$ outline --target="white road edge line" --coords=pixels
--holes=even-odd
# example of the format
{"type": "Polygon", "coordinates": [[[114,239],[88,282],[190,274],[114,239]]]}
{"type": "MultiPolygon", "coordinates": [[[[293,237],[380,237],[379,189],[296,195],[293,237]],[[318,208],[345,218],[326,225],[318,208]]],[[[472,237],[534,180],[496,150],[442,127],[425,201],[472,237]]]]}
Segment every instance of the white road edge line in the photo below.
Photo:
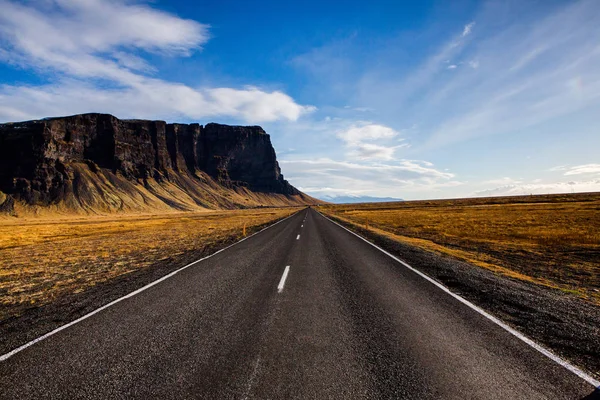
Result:
{"type": "Polygon", "coordinates": [[[245,392],[242,398],[244,400],[248,399],[248,396],[252,388],[255,379],[258,372],[260,361],[261,360],[260,355],[257,358],[250,376],[247,385],[245,392]]]}
{"type": "Polygon", "coordinates": [[[363,237],[317,211],[321,216],[344,229],[382,252],[404,266],[436,286],[467,306],[499,326],[522,341],[563,367],[573,373],[598,389],[600,389],[600,382],[577,367],[565,360],[508,325],[472,303],[460,296],[452,292],[442,284],[418,270],[408,264],[380,247],[372,243],[363,237]]]}
{"type": "Polygon", "coordinates": [[[300,234],[298,234],[296,240],[299,240],[300,236],[300,234]]]}
{"type": "Polygon", "coordinates": [[[278,289],[278,293],[280,293],[283,291],[286,280],[290,269],[290,266],[286,266],[278,286],[277,289],[278,289]]]}
{"type": "Polygon", "coordinates": [[[290,218],[299,212],[296,212],[250,235],[236,242],[205,257],[195,261],[168,274],[142,287],[99,308],[71,322],[61,326],[7,353],[0,356],[0,362],[4,361],[16,354],[35,344],[44,340],[51,336],[80,322],[116,304],[124,300],[134,296],[192,266],[234,246],[290,218]]]}

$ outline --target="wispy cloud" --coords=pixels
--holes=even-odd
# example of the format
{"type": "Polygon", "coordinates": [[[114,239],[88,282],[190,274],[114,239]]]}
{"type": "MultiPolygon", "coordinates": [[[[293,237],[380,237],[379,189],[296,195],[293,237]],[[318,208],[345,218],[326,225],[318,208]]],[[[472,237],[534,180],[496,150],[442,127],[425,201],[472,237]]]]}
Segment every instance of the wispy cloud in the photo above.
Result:
{"type": "MultiPolygon", "coordinates": [[[[400,34],[372,52],[358,46],[353,49],[350,39],[339,46],[334,42],[300,56],[302,63],[296,66],[309,68],[313,76],[321,76],[320,83],[332,82],[337,96],[340,91],[347,96],[342,104],[358,104],[378,111],[368,117],[388,126],[418,126],[418,131],[403,135],[411,145],[402,155],[432,160],[468,175],[470,183],[453,187],[445,192],[453,196],[468,195],[479,189],[502,187],[504,191],[570,191],[587,190],[594,185],[585,183],[596,176],[586,177],[575,183],[561,182],[561,175],[550,178],[545,165],[539,165],[539,175],[535,176],[534,161],[506,163],[504,174],[525,177],[490,179],[488,170],[497,171],[499,156],[491,156],[489,165],[481,155],[493,150],[494,155],[504,154],[506,160],[511,160],[526,146],[555,159],[557,164],[572,162],[593,134],[589,132],[599,121],[593,110],[600,108],[600,27],[596,16],[600,14],[600,3],[593,0],[581,0],[564,3],[525,5],[519,2],[484,2],[471,21],[458,30],[442,33],[432,27],[440,41],[434,42],[400,34]],[[479,165],[464,167],[475,153],[479,165]],[[558,145],[567,135],[579,140],[558,145]],[[361,64],[364,59],[377,59],[376,63],[361,64]],[[463,157],[447,157],[448,152],[459,154],[463,157]]],[[[393,161],[396,152],[385,150],[394,144],[364,141],[379,147],[370,148],[376,156],[370,160],[393,161]]],[[[596,170],[594,165],[566,170],[562,173],[573,175],[593,174],[596,170]]],[[[587,151],[579,157],[581,164],[595,161],[587,151]]],[[[346,158],[359,163],[360,153],[349,151],[346,158]]],[[[387,195],[405,197],[401,192],[387,195]]],[[[322,187],[336,187],[324,182],[322,187]]]]}
{"type": "Polygon", "coordinates": [[[600,191],[600,180],[589,180],[587,181],[578,181],[547,183],[536,183],[510,184],[490,189],[481,190],[474,193],[475,196],[498,196],[519,195],[542,194],[554,194],[580,192],[595,192],[600,191]]]}
{"type": "Polygon", "coordinates": [[[600,30],[598,1],[538,2],[534,7],[517,2],[483,2],[479,11],[459,21],[444,21],[409,32],[387,32],[377,39],[356,33],[290,57],[287,66],[307,80],[294,93],[320,108],[299,103],[274,82],[207,86],[188,82],[208,82],[210,77],[188,77],[187,84],[169,80],[158,67],[167,58],[196,56],[211,39],[211,26],[159,10],[153,3],[125,0],[34,0],[30,1],[0,0],[0,61],[37,74],[43,84],[0,84],[0,122],[93,111],[108,112],[118,116],[174,120],[226,118],[265,125],[278,148],[295,148],[286,155],[284,174],[295,184],[314,192],[351,193],[408,198],[471,194],[479,188],[490,194],[588,190],[595,187],[599,171],[593,153],[580,150],[595,140],[590,130],[599,122],[595,111],[600,105],[600,30]],[[549,172],[547,164],[538,164],[539,177],[516,160],[526,145],[528,155],[538,152],[559,166],[549,172]],[[495,151],[488,164],[481,156],[475,169],[470,156],[491,151],[495,151]],[[501,153],[507,161],[501,173],[497,169],[501,153]],[[567,176],[577,176],[577,182],[559,182],[567,176]],[[567,136],[579,139],[556,144],[567,136]]]}
{"type": "Polygon", "coordinates": [[[548,171],[554,172],[557,171],[563,171],[569,168],[565,165],[559,165],[561,166],[556,166],[549,169],[548,171]]]}
{"type": "Polygon", "coordinates": [[[475,24],[475,22],[468,23],[470,24],[465,25],[463,31],[461,35],[463,37],[465,37],[471,33],[472,29],[475,24]]]}
{"type": "MultiPolygon", "coordinates": [[[[460,56],[469,40],[468,34],[459,33],[455,32],[450,39],[438,46],[435,52],[431,53],[423,62],[419,64],[408,73],[403,73],[398,77],[397,67],[393,61],[387,66],[383,68],[378,67],[371,70],[366,70],[358,81],[356,92],[358,97],[357,102],[370,105],[379,110],[397,110],[398,105],[412,102],[421,97],[422,93],[430,90],[430,86],[445,69],[454,69],[458,64],[451,61],[460,56]]],[[[380,60],[380,65],[387,65],[380,60]]]]}
{"type": "MultiPolygon", "coordinates": [[[[482,137],[525,131],[554,119],[600,105],[600,25],[597,19],[589,16],[600,14],[600,3],[593,0],[583,0],[556,7],[542,7],[533,15],[515,16],[510,4],[491,2],[495,7],[484,6],[477,16],[478,35],[474,35],[475,26],[469,23],[459,32],[425,54],[419,61],[403,58],[403,65],[393,56],[379,58],[377,64],[365,69],[358,79],[353,77],[355,98],[354,102],[374,108],[387,120],[418,124],[421,131],[420,142],[412,142],[414,147],[426,150],[452,145],[482,137]],[[511,17],[498,22],[498,8],[511,17]],[[453,70],[452,74],[444,73],[449,69],[453,70]],[[463,64],[470,68],[459,68],[463,64]]],[[[326,69],[326,59],[320,59],[320,65],[326,69]]],[[[407,46],[403,41],[394,46],[407,46]]],[[[368,53],[360,56],[368,58],[368,53]]]]}
{"type": "Polygon", "coordinates": [[[506,186],[519,184],[523,181],[522,180],[510,178],[511,177],[502,177],[504,178],[493,179],[487,180],[481,183],[484,185],[499,185],[506,186]]]}
{"type": "Polygon", "coordinates": [[[141,4],[134,4],[124,1],[112,1],[90,0],[85,1],[63,0],[34,1],[23,4],[0,0],[0,34],[7,44],[5,48],[13,61],[27,68],[51,69],[55,72],[78,76],[114,79],[125,81],[136,77],[126,68],[121,67],[109,57],[133,59],[133,50],[185,56],[198,49],[209,39],[208,26],[195,21],[183,19],[141,4]]]}
{"type": "Polygon", "coordinates": [[[3,12],[1,17],[4,34],[12,35],[17,50],[44,58],[48,52],[55,52],[79,54],[84,50],[88,52],[106,52],[120,46],[132,46],[146,50],[187,54],[194,49],[198,48],[209,39],[208,26],[192,20],[183,19],[142,4],[134,4],[124,1],[78,0],[49,0],[47,1],[33,1],[28,5],[5,1],[0,2],[3,12]]]}
{"type": "Polygon", "coordinates": [[[362,160],[371,159],[392,160],[395,151],[399,146],[392,147],[388,147],[374,144],[370,143],[358,143],[353,146],[353,150],[350,154],[351,157],[355,157],[362,160]]]}
{"type": "Polygon", "coordinates": [[[435,192],[443,188],[461,185],[462,183],[454,179],[454,174],[436,169],[431,163],[414,160],[399,160],[393,164],[385,164],[381,163],[367,164],[344,161],[337,161],[326,158],[316,159],[286,160],[281,161],[282,166],[287,172],[287,177],[297,185],[309,193],[330,195],[339,194],[360,194],[410,198],[424,191],[435,192]]]}
{"type": "Polygon", "coordinates": [[[347,129],[337,133],[337,136],[347,142],[354,143],[370,140],[385,139],[391,139],[397,137],[399,133],[393,129],[389,127],[369,122],[360,122],[347,129]]]}
{"type": "Polygon", "coordinates": [[[591,174],[600,174],[600,164],[584,164],[586,165],[581,165],[577,166],[569,167],[564,174],[566,176],[572,175],[591,174]]]}
{"type": "Polygon", "coordinates": [[[479,61],[477,60],[472,60],[468,61],[468,64],[471,68],[476,69],[479,67],[479,61]]]}
{"type": "Polygon", "coordinates": [[[488,180],[480,183],[479,186],[486,188],[472,193],[477,196],[492,196],[515,195],[542,194],[568,193],[577,192],[591,192],[600,191],[600,164],[585,164],[574,166],[563,165],[552,167],[546,171],[555,173],[553,178],[537,179],[527,181],[523,179],[515,179],[508,177],[497,179],[488,180]],[[564,181],[564,176],[573,176],[578,175],[578,181],[564,181]],[[555,174],[560,172],[560,176],[555,174]]]}
{"type": "MultiPolygon", "coordinates": [[[[392,160],[395,150],[402,147],[407,147],[409,144],[389,145],[385,146],[380,144],[368,143],[374,141],[388,141],[392,139],[396,139],[400,133],[391,128],[383,125],[367,122],[359,122],[346,129],[337,132],[337,137],[343,140],[347,147],[351,149],[350,156],[358,157],[360,159],[371,159],[392,160]]],[[[396,142],[403,140],[399,138],[396,142]]]]}
{"type": "Polygon", "coordinates": [[[93,111],[110,113],[123,118],[146,118],[151,119],[162,118],[172,121],[182,119],[195,119],[218,116],[231,117],[250,122],[271,121],[284,118],[290,120],[295,120],[304,113],[310,111],[310,107],[297,105],[292,98],[281,92],[266,92],[250,87],[239,89],[222,88],[204,89],[194,89],[184,85],[156,80],[145,80],[142,84],[127,88],[103,88],[78,81],[66,80],[56,84],[32,87],[28,86],[0,86],[0,104],[10,105],[0,108],[0,120],[11,121],[61,115],[83,113],[93,111]]]}
{"type": "Polygon", "coordinates": [[[565,165],[561,165],[550,168],[548,171],[553,172],[563,172],[564,176],[574,175],[591,174],[600,174],[600,164],[591,163],[587,164],[573,166],[565,165]]]}
{"type": "MultiPolygon", "coordinates": [[[[431,125],[428,146],[441,146],[488,135],[508,133],[536,126],[549,120],[600,103],[600,45],[600,24],[588,17],[600,11],[599,3],[591,0],[574,3],[530,24],[520,21],[508,26],[501,32],[488,34],[484,39],[471,43],[464,51],[464,58],[469,58],[468,65],[477,72],[464,71],[443,81],[431,82],[435,85],[426,92],[423,99],[431,106],[442,107],[448,106],[436,125],[431,125]]],[[[488,15],[481,18],[493,18],[488,15]]]]}
{"type": "Polygon", "coordinates": [[[153,52],[165,57],[188,56],[202,47],[210,38],[209,26],[155,9],[145,4],[138,4],[123,0],[106,1],[96,0],[41,0],[24,3],[0,0],[0,56],[7,62],[31,69],[50,79],[51,83],[39,86],[24,86],[4,85],[0,87],[0,99],[5,106],[0,107],[0,121],[93,111],[113,113],[121,117],[178,118],[194,119],[213,116],[227,116],[253,122],[270,121],[279,119],[296,120],[303,114],[313,111],[315,107],[299,105],[291,97],[280,91],[265,91],[255,87],[233,88],[219,88],[194,87],[151,77],[157,71],[143,56],[153,52]]]}

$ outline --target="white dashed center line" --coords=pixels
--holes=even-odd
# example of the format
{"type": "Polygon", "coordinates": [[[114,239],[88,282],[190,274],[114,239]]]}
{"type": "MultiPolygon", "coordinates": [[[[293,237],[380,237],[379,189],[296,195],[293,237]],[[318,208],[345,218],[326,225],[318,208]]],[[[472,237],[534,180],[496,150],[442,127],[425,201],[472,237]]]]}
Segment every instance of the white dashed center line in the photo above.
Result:
{"type": "Polygon", "coordinates": [[[278,293],[280,293],[283,291],[286,280],[290,269],[290,266],[286,266],[286,267],[279,283],[278,288],[278,293]]]}
{"type": "Polygon", "coordinates": [[[300,236],[298,233],[296,240],[299,240],[300,236]]]}

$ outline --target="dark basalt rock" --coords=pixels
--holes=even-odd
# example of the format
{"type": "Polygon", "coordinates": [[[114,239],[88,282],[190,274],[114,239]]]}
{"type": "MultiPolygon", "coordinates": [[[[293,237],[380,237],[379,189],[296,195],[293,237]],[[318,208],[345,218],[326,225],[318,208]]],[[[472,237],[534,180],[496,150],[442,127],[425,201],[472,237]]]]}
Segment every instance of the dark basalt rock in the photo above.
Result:
{"type": "Polygon", "coordinates": [[[14,213],[14,200],[12,197],[4,195],[1,191],[0,193],[0,213],[8,214],[9,215],[13,215],[14,213]]]}
{"type": "Polygon", "coordinates": [[[259,126],[244,127],[223,125],[211,123],[205,126],[201,134],[197,149],[197,159],[199,168],[221,182],[228,182],[232,184],[247,185],[250,189],[260,192],[291,194],[299,194],[297,190],[284,180],[277,161],[275,151],[271,144],[269,135],[259,126]]]}
{"type": "Polygon", "coordinates": [[[175,174],[186,174],[199,180],[197,172],[204,172],[220,184],[229,187],[243,186],[255,192],[295,195],[300,193],[283,178],[268,134],[258,126],[231,126],[216,124],[168,124],[163,121],[133,120],[120,120],[111,115],[95,113],[16,123],[0,124],[0,191],[33,205],[46,205],[60,200],[72,186],[75,178],[71,163],[85,163],[93,173],[105,168],[132,181],[143,182],[149,179],[168,180],[175,174]]]}

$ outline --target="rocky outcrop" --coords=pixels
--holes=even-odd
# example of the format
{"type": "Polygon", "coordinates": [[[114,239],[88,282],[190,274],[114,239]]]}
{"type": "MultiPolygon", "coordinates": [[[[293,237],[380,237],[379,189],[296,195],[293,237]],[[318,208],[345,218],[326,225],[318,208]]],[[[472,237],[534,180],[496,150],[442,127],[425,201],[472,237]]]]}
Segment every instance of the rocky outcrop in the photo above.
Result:
{"type": "Polygon", "coordinates": [[[269,135],[259,126],[246,127],[221,125],[212,123],[205,126],[201,133],[197,148],[198,167],[221,182],[248,186],[251,190],[260,192],[290,194],[300,193],[284,179],[277,161],[275,151],[271,144],[269,135]]]}
{"type": "Polygon", "coordinates": [[[0,214],[13,215],[14,215],[14,199],[10,196],[5,195],[4,193],[0,192],[0,214]]]}
{"type": "MultiPolygon", "coordinates": [[[[219,203],[219,198],[207,203],[202,197],[220,187],[241,193],[241,189],[254,193],[270,194],[297,199],[305,196],[283,179],[268,133],[258,126],[231,126],[216,124],[168,124],[163,121],[121,120],[106,114],[86,114],[0,125],[0,191],[30,205],[44,205],[55,204],[65,200],[78,201],[77,197],[89,192],[106,202],[110,197],[110,187],[115,185],[115,190],[130,191],[130,187],[124,182],[150,190],[157,185],[174,185],[191,197],[196,204],[203,205],[219,203]],[[94,174],[101,175],[89,181],[94,174]]],[[[235,200],[225,200],[228,206],[235,205],[235,200]]],[[[176,199],[162,199],[166,204],[176,199]]]]}

